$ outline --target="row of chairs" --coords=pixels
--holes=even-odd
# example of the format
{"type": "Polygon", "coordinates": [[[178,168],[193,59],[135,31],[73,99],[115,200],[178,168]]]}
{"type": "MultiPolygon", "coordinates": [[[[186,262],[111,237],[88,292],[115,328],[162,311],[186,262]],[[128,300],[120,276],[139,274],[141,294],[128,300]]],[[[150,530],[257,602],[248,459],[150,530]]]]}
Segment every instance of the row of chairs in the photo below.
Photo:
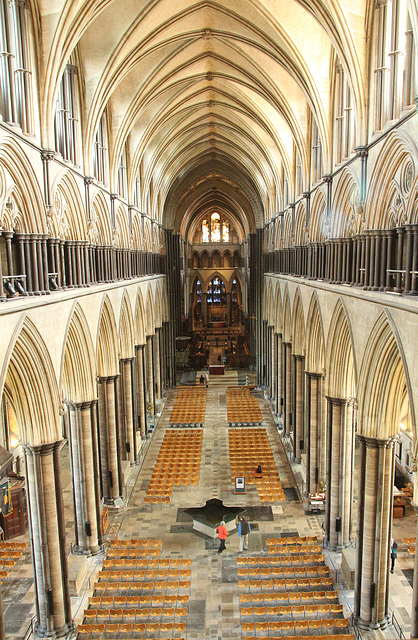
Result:
{"type": "Polygon", "coordinates": [[[274,593],[272,594],[260,593],[262,594],[240,594],[239,599],[240,605],[249,606],[268,606],[271,614],[279,616],[283,619],[292,619],[294,620],[329,617],[343,617],[343,605],[339,603],[335,604],[303,605],[283,606],[279,604],[275,604],[277,601],[274,593]],[[272,613],[275,609],[276,614],[272,613]]]}
{"type": "Polygon", "coordinates": [[[4,549],[6,550],[0,550],[0,561],[3,560],[15,559],[15,560],[19,559],[22,555],[22,551],[18,550],[8,549],[4,549]]]}
{"type": "Polygon", "coordinates": [[[152,557],[140,558],[106,558],[103,562],[103,568],[108,569],[114,568],[131,570],[132,569],[148,569],[152,568],[156,569],[167,568],[182,568],[191,567],[192,561],[190,558],[164,558],[160,556],[156,558],[152,557]]]}
{"type": "Polygon", "coordinates": [[[280,545],[274,546],[271,545],[267,546],[267,552],[270,554],[280,554],[284,555],[291,554],[316,554],[321,553],[322,546],[318,544],[304,544],[300,545],[296,544],[297,545],[288,545],[284,546],[280,545]]]}
{"type": "Polygon", "coordinates": [[[331,577],[301,578],[277,578],[269,567],[256,568],[240,567],[237,572],[239,579],[258,579],[273,578],[275,587],[276,588],[288,591],[293,589],[302,590],[326,590],[334,585],[331,577]]]}
{"type": "Polygon", "coordinates": [[[161,554],[161,548],[146,548],[142,549],[128,548],[110,548],[107,552],[107,558],[132,558],[130,559],[138,558],[142,558],[155,557],[161,554]]]}
{"type": "Polygon", "coordinates": [[[91,608],[84,610],[84,621],[91,623],[122,622],[128,623],[151,621],[151,619],[157,619],[161,620],[170,618],[173,619],[186,617],[188,612],[187,607],[177,608],[179,607],[154,607],[150,608],[108,608],[99,608],[97,609],[91,608]]]}
{"type": "Polygon", "coordinates": [[[0,542],[0,549],[1,551],[6,550],[19,550],[23,551],[27,548],[27,544],[23,542],[23,543],[14,542],[6,541],[2,541],[4,542],[0,542]]]}
{"type": "Polygon", "coordinates": [[[189,595],[185,594],[170,595],[166,594],[152,594],[154,595],[134,596],[89,596],[89,606],[95,608],[128,607],[166,607],[176,607],[182,605],[187,604],[189,600],[189,595]]]}
{"type": "Polygon", "coordinates": [[[142,581],[147,580],[157,580],[170,578],[175,579],[186,579],[191,577],[191,570],[186,568],[182,569],[177,568],[148,569],[111,570],[108,569],[102,570],[98,573],[99,580],[114,581],[134,581],[138,580],[142,581]]]}
{"type": "Polygon", "coordinates": [[[15,566],[16,562],[17,561],[12,560],[8,560],[6,559],[0,558],[0,566],[2,569],[3,570],[10,569],[15,566]]]}
{"type": "Polygon", "coordinates": [[[338,603],[338,598],[337,591],[333,590],[328,590],[303,592],[296,592],[290,591],[282,592],[277,590],[273,580],[255,581],[250,580],[248,581],[241,581],[241,585],[238,585],[242,591],[250,591],[250,593],[255,595],[260,593],[265,594],[269,591],[275,595],[275,601],[282,606],[307,605],[317,605],[325,603],[338,603]]]}
{"type": "MultiPolygon", "coordinates": [[[[283,559],[287,556],[277,555],[260,556],[237,556],[237,565],[260,566],[280,567],[283,563],[283,559]]],[[[328,566],[320,563],[316,568],[316,570],[310,566],[305,566],[299,567],[300,572],[307,571],[313,575],[320,574],[328,574],[329,570],[328,566]]],[[[289,571],[290,574],[294,570],[290,567],[283,567],[283,572],[289,571]]],[[[314,554],[317,556],[322,555],[322,559],[324,554],[314,554]]],[[[304,555],[302,559],[306,559],[306,555],[304,555]]]]}
{"type": "Polygon", "coordinates": [[[266,539],[266,546],[291,545],[291,546],[296,545],[312,544],[316,545],[318,542],[318,536],[313,535],[311,536],[293,536],[274,538],[270,538],[266,539]]]}
{"type": "MultiPolygon", "coordinates": [[[[299,555],[295,554],[291,555],[278,554],[274,557],[277,559],[277,566],[292,565],[309,565],[311,564],[318,565],[324,562],[324,553],[317,553],[315,554],[307,554],[299,555]]],[[[267,552],[273,554],[275,551],[267,552]]]]}
{"type": "MultiPolygon", "coordinates": [[[[254,630],[268,633],[273,632],[279,632],[285,635],[289,635],[293,634],[298,635],[304,634],[309,635],[342,633],[344,629],[349,633],[349,622],[347,618],[323,618],[319,619],[305,620],[271,621],[264,621],[254,622],[254,630]],[[257,623],[260,626],[256,627],[257,623]]],[[[269,607],[251,607],[247,608],[241,608],[241,616],[256,618],[265,617],[271,615],[268,611],[269,607]]],[[[245,629],[243,624],[243,631],[250,631],[251,627],[245,629]]]]}
{"type": "Polygon", "coordinates": [[[178,389],[176,400],[170,415],[169,423],[181,424],[188,423],[203,423],[204,421],[206,405],[206,397],[207,395],[206,388],[200,387],[192,387],[194,388],[182,389],[183,388],[178,389]]]}
{"type": "Polygon", "coordinates": [[[139,595],[138,592],[148,592],[156,590],[165,591],[175,591],[179,592],[181,590],[190,589],[190,580],[178,580],[174,581],[146,581],[106,582],[95,582],[94,589],[99,593],[104,593],[109,594],[121,591],[130,595],[139,595]]]}
{"type": "Polygon", "coordinates": [[[109,542],[111,548],[115,549],[138,548],[162,548],[162,540],[154,539],[111,539],[109,542]]]}
{"type": "Polygon", "coordinates": [[[166,431],[144,500],[145,504],[169,504],[174,486],[198,485],[199,481],[200,464],[203,433],[202,429],[196,430],[184,429],[175,433],[166,431]]]}
{"type": "Polygon", "coordinates": [[[185,640],[186,628],[186,623],[182,623],[149,623],[119,624],[115,623],[101,624],[86,624],[78,625],[78,629],[79,637],[88,640],[101,640],[117,638],[124,638],[131,640],[143,638],[146,633],[148,640],[171,640],[171,638],[178,638],[178,640],[185,640]],[[170,638],[157,635],[161,633],[170,633],[170,638]]]}
{"type": "MultiPolygon", "coordinates": [[[[257,638],[254,636],[242,636],[240,640],[306,640],[307,635],[299,636],[294,635],[288,636],[274,636],[270,635],[268,636],[257,636],[257,638]]],[[[319,635],[315,635],[315,640],[354,640],[354,634],[345,633],[343,634],[335,634],[319,635]]]]}

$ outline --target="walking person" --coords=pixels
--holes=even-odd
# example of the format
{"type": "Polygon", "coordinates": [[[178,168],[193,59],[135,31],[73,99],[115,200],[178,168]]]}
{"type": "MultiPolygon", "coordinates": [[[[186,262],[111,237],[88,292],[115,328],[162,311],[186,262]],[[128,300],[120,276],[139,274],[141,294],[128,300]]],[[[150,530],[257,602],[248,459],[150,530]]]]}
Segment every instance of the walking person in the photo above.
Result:
{"type": "Polygon", "coordinates": [[[390,570],[392,574],[394,573],[394,569],[395,563],[397,556],[397,542],[392,537],[391,542],[391,550],[390,554],[391,560],[391,570],[390,570]]]}
{"type": "Polygon", "coordinates": [[[225,545],[226,539],[228,535],[227,529],[226,529],[224,520],[223,522],[222,520],[220,524],[216,529],[220,543],[220,547],[219,545],[218,553],[222,553],[222,551],[226,548],[225,545]]]}
{"type": "Polygon", "coordinates": [[[239,545],[239,552],[243,552],[243,549],[248,550],[248,539],[251,532],[251,528],[249,523],[243,515],[240,519],[238,527],[239,545]]]}

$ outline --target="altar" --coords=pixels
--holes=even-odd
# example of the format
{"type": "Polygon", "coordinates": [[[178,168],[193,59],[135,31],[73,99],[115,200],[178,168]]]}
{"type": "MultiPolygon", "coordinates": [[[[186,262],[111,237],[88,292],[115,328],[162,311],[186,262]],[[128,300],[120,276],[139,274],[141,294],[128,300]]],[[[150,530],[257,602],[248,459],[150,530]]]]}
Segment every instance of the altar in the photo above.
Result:
{"type": "Polygon", "coordinates": [[[219,364],[215,365],[209,365],[209,375],[224,375],[224,371],[225,369],[224,365],[220,365],[219,364]]]}

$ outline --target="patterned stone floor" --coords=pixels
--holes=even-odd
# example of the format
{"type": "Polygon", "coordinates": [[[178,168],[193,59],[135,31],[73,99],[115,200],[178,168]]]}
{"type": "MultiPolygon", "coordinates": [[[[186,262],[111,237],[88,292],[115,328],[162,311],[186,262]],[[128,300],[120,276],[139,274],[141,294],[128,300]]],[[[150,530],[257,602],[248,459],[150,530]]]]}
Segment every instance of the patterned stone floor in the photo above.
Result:
{"type": "MultiPolygon", "coordinates": [[[[247,485],[246,495],[234,495],[230,474],[226,406],[226,386],[239,383],[237,372],[226,371],[226,376],[210,376],[208,387],[199,485],[174,488],[171,503],[167,505],[145,505],[143,500],[165,431],[169,426],[168,419],[177,394],[175,390],[169,392],[158,424],[139,465],[128,471],[127,497],[122,507],[110,511],[111,528],[105,538],[150,538],[163,539],[163,555],[192,557],[192,571],[187,640],[241,638],[241,631],[237,585],[236,561],[238,550],[238,535],[232,532],[227,541],[227,550],[222,554],[217,553],[218,542],[193,531],[190,517],[183,513],[184,508],[202,506],[211,498],[219,498],[225,505],[246,507],[253,528],[249,544],[249,554],[265,551],[265,538],[293,532],[303,535],[322,535],[323,515],[306,515],[297,497],[295,486],[300,476],[300,467],[290,464],[275,425],[269,405],[260,391],[256,395],[260,401],[263,419],[262,427],[266,429],[282,483],[288,498],[285,503],[267,506],[260,503],[255,485],[247,485]]],[[[31,559],[29,550],[16,565],[3,584],[3,605],[7,640],[22,640],[35,610],[31,559]]],[[[412,592],[411,583],[413,560],[406,550],[400,549],[394,575],[390,576],[390,606],[407,636],[410,625],[412,592]]],[[[97,572],[101,567],[102,557],[86,559],[87,578],[78,596],[72,598],[73,617],[77,623],[82,622],[83,612],[97,572]]],[[[71,479],[68,461],[68,447],[64,447],[62,454],[62,469],[65,507],[69,518],[72,513],[71,479]]],[[[415,535],[416,518],[410,506],[404,519],[394,521],[394,531],[397,538],[415,535]]],[[[336,580],[346,617],[350,617],[353,601],[353,591],[343,591],[336,580]]],[[[338,553],[325,554],[326,562],[331,566],[333,578],[340,567],[341,557],[338,553]]],[[[364,634],[364,638],[397,638],[394,627],[390,626],[384,633],[364,634]]],[[[69,548],[73,537],[73,521],[67,520],[67,539],[69,548]]]]}

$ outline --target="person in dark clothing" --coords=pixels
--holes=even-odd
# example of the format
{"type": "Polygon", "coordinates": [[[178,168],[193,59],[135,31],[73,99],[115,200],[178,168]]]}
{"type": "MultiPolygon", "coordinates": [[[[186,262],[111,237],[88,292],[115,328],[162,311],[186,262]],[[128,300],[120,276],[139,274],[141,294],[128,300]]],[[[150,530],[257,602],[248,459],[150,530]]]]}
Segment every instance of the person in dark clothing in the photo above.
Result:
{"type": "Polygon", "coordinates": [[[397,556],[397,542],[392,537],[391,542],[391,550],[390,554],[391,560],[391,571],[392,575],[394,573],[394,569],[395,563],[397,556]]]}
{"type": "Polygon", "coordinates": [[[200,380],[200,385],[202,385],[202,387],[205,383],[205,376],[204,378],[203,373],[200,377],[199,382],[200,380]]]}
{"type": "Polygon", "coordinates": [[[258,474],[262,474],[262,468],[260,463],[256,469],[256,473],[258,474]]]}
{"type": "Polygon", "coordinates": [[[238,528],[239,544],[239,551],[242,552],[244,548],[246,551],[248,548],[248,538],[251,531],[250,523],[246,519],[243,515],[240,519],[238,528]]]}

